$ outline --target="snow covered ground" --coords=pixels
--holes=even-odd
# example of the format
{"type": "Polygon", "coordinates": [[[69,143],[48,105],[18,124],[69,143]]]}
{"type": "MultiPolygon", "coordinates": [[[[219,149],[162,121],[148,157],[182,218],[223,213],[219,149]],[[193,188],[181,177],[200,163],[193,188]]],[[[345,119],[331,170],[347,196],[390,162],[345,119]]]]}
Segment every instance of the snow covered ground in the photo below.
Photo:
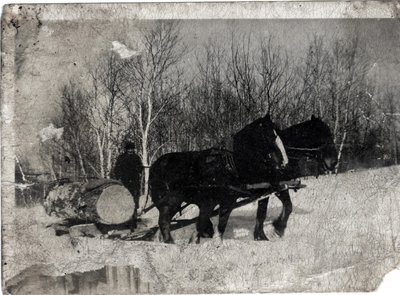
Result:
{"type": "MultiPolygon", "coordinates": [[[[294,208],[284,237],[266,242],[254,241],[252,235],[255,219],[256,203],[235,210],[228,224],[224,242],[221,246],[213,240],[203,239],[200,245],[187,244],[194,226],[173,232],[177,245],[168,245],[157,242],[139,242],[80,237],[72,238],[67,235],[56,237],[52,228],[46,228],[47,224],[55,221],[46,216],[42,207],[16,209],[14,254],[6,258],[3,270],[6,286],[17,285],[18,281],[25,282],[25,289],[19,285],[19,295],[40,290],[42,294],[47,294],[42,285],[28,284],[27,277],[40,272],[42,276],[57,276],[61,279],[65,274],[80,273],[101,269],[105,266],[130,266],[140,270],[140,281],[145,282],[147,287],[146,292],[191,293],[220,292],[281,292],[370,291],[376,289],[384,275],[400,264],[400,167],[398,166],[307,179],[303,180],[307,187],[295,193],[291,192],[294,208]],[[27,268],[31,269],[29,273],[17,274],[27,268]]],[[[278,216],[281,204],[272,196],[265,226],[268,233],[271,221],[278,216]]],[[[81,288],[80,294],[101,294],[105,287],[91,280],[90,289],[81,288]]],[[[66,288],[64,283],[64,290],[59,294],[69,294],[66,288]]]]}

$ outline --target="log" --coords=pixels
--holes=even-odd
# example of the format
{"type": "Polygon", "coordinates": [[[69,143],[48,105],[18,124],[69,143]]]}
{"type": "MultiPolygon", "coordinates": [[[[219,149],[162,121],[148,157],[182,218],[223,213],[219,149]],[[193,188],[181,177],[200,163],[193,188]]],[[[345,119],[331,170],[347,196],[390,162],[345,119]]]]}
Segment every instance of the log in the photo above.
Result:
{"type": "Polygon", "coordinates": [[[99,223],[108,225],[121,224],[130,221],[134,213],[135,207],[133,197],[130,193],[120,182],[113,180],[101,180],[97,179],[86,182],[75,182],[67,183],[54,187],[49,193],[44,203],[45,210],[48,215],[53,215],[65,219],[82,221],[88,223],[99,223]]]}

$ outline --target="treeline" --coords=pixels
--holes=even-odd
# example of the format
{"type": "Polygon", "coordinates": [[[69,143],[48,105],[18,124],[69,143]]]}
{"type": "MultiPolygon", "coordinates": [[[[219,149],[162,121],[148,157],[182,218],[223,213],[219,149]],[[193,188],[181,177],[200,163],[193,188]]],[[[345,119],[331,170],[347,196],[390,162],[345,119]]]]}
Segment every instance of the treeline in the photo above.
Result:
{"type": "MultiPolygon", "coordinates": [[[[85,84],[71,77],[60,90],[60,116],[54,120],[55,126],[64,128],[62,139],[44,143],[42,147],[42,154],[53,154],[52,160],[47,159],[47,164],[54,177],[58,178],[72,171],[76,177],[109,177],[115,158],[121,150],[122,143],[127,140],[135,142],[144,166],[149,167],[159,155],[173,151],[196,150],[226,145],[231,135],[253,120],[268,113],[281,129],[308,119],[313,114],[320,117],[330,125],[339,154],[339,169],[344,170],[353,168],[357,165],[369,166],[397,164],[398,152],[396,121],[399,106],[395,103],[398,92],[378,89],[368,74],[372,62],[357,38],[332,40],[328,43],[323,37],[314,36],[303,59],[295,58],[279,46],[272,36],[262,37],[232,34],[227,45],[211,39],[201,48],[195,48],[196,63],[189,66],[184,61],[194,51],[184,45],[178,22],[159,22],[141,31],[141,50],[131,53],[130,57],[122,58],[116,53],[109,53],[88,68],[85,84]]],[[[145,169],[145,180],[149,169],[145,169]]]]}

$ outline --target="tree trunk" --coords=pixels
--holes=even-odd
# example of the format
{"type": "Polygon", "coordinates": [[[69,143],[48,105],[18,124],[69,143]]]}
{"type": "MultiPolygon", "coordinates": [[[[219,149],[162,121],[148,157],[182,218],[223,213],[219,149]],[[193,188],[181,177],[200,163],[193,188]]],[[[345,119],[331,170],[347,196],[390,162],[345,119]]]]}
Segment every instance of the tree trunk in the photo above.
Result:
{"type": "Polygon", "coordinates": [[[98,145],[99,158],[100,174],[103,179],[105,177],[104,166],[103,146],[103,143],[101,139],[100,134],[98,130],[95,130],[96,132],[97,143],[98,145]]]}
{"type": "Polygon", "coordinates": [[[100,179],[95,180],[90,180],[86,183],[79,182],[67,183],[56,187],[50,191],[44,203],[47,215],[55,214],[57,217],[93,223],[110,224],[121,224],[131,220],[135,208],[133,197],[125,187],[119,181],[100,179]]]}
{"type": "MultiPolygon", "coordinates": [[[[107,129],[107,144],[106,149],[107,149],[106,153],[107,157],[106,164],[106,171],[105,178],[109,179],[112,167],[112,152],[113,154],[112,147],[111,137],[113,130],[113,125],[111,121],[109,121],[108,124],[109,125],[107,129]]],[[[111,119],[112,117],[112,107],[111,109],[111,119]]]]}
{"type": "Polygon", "coordinates": [[[111,140],[109,138],[109,142],[107,146],[107,170],[105,177],[108,179],[110,179],[110,175],[112,170],[112,159],[113,149],[111,144],[111,140]]]}
{"type": "Polygon", "coordinates": [[[79,147],[76,141],[75,140],[76,149],[78,156],[80,167],[82,174],[85,180],[86,178],[87,180],[87,175],[84,165],[83,158],[80,151],[79,147]]]}
{"type": "Polygon", "coordinates": [[[342,154],[343,150],[347,135],[347,130],[345,130],[343,136],[339,149],[338,153],[337,164],[335,170],[335,174],[338,174],[339,169],[341,162],[342,154]]]}
{"type": "Polygon", "coordinates": [[[340,110],[339,103],[339,99],[337,96],[337,100],[333,102],[336,102],[335,109],[335,115],[334,132],[333,134],[334,138],[334,143],[336,144],[338,143],[339,133],[339,122],[340,110]]]}
{"type": "Polygon", "coordinates": [[[144,169],[144,182],[143,195],[147,196],[149,192],[149,174],[150,170],[149,166],[145,166],[144,169]]]}
{"type": "Polygon", "coordinates": [[[392,134],[393,142],[393,152],[394,164],[397,165],[398,165],[398,147],[397,136],[397,132],[395,123],[394,118],[391,118],[392,122],[392,130],[393,136],[392,134]]]}
{"type": "Polygon", "coordinates": [[[147,133],[146,131],[143,135],[142,144],[142,161],[144,173],[144,181],[143,194],[147,196],[149,188],[148,189],[149,173],[149,166],[147,146],[147,133]]]}

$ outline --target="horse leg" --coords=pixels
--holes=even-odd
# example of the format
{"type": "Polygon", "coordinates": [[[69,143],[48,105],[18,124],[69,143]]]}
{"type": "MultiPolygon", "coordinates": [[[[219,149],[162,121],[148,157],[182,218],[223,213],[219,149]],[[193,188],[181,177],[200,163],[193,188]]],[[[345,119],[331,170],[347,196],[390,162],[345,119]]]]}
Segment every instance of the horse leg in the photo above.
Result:
{"type": "Polygon", "coordinates": [[[169,206],[166,205],[159,208],[159,221],[158,221],[162,236],[165,243],[174,243],[174,241],[171,235],[170,230],[170,225],[172,217],[171,211],[169,206]]]}
{"type": "Polygon", "coordinates": [[[205,203],[199,206],[200,210],[197,225],[196,223],[197,236],[196,243],[199,244],[201,239],[199,238],[204,237],[204,233],[209,230],[210,222],[212,228],[212,224],[210,218],[210,217],[215,206],[215,204],[211,203],[205,203]]]}
{"type": "Polygon", "coordinates": [[[214,238],[215,238],[219,239],[222,244],[223,233],[224,234],[230,215],[233,209],[233,204],[220,204],[219,215],[218,231],[219,232],[215,233],[214,238]]]}
{"type": "Polygon", "coordinates": [[[184,194],[179,191],[169,191],[166,195],[163,203],[159,203],[157,207],[159,210],[159,225],[162,236],[165,243],[175,243],[171,235],[170,225],[173,217],[179,210],[182,203],[184,199],[184,194]]]}
{"type": "Polygon", "coordinates": [[[284,235],[284,232],[287,225],[287,222],[292,211],[292,203],[290,197],[290,195],[288,189],[278,192],[277,196],[281,201],[283,206],[280,215],[277,220],[274,221],[273,224],[276,233],[281,237],[284,235]]]}
{"type": "MultiPolygon", "coordinates": [[[[213,226],[213,222],[212,224],[211,219],[208,219],[208,221],[206,223],[204,231],[204,234],[207,234],[202,236],[203,237],[212,238],[214,235],[214,231],[215,233],[213,226]]],[[[189,241],[189,243],[194,243],[195,239],[197,243],[197,237],[198,233],[197,229],[199,228],[199,222],[197,222],[196,225],[196,230],[192,235],[189,241]]]]}
{"type": "Polygon", "coordinates": [[[268,240],[267,236],[265,235],[264,228],[264,222],[266,218],[268,205],[269,197],[258,201],[257,213],[255,230],[254,231],[254,240],[268,240]]]}
{"type": "Polygon", "coordinates": [[[204,232],[206,233],[209,238],[212,238],[213,237],[215,232],[213,226],[213,224],[209,218],[206,224],[204,232]]]}

